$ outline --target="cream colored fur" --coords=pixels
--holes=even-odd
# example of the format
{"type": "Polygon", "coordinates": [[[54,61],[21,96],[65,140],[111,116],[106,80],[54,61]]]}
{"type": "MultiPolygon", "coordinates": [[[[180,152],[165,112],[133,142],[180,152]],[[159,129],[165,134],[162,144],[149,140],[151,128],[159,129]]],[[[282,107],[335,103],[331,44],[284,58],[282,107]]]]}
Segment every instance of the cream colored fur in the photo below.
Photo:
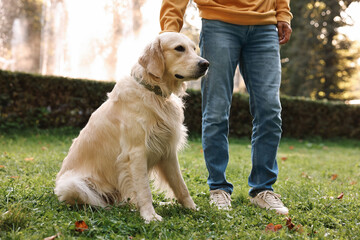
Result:
{"type": "Polygon", "coordinates": [[[108,100],[101,105],[91,116],[87,124],[73,142],[68,154],[62,163],[62,167],[56,178],[55,193],[61,201],[71,204],[87,204],[104,207],[110,204],[118,204],[129,200],[137,206],[141,215],[147,222],[162,219],[155,211],[152,204],[152,197],[149,182],[149,174],[155,169],[160,181],[167,184],[173,192],[179,203],[188,208],[195,209],[195,205],[182,178],[178,161],[177,153],[184,145],[186,141],[186,129],[183,124],[184,117],[183,112],[184,106],[181,97],[185,92],[185,85],[184,81],[196,79],[204,75],[207,67],[199,68],[199,62],[208,62],[196,55],[194,43],[182,34],[176,33],[163,33],[147,46],[138,62],[133,68],[131,76],[125,77],[116,83],[115,87],[108,95],[108,100]],[[146,88],[140,82],[153,86],[160,86],[163,96],[158,95],[146,88]],[[180,51],[179,46],[183,47],[186,51],[180,51]]]}

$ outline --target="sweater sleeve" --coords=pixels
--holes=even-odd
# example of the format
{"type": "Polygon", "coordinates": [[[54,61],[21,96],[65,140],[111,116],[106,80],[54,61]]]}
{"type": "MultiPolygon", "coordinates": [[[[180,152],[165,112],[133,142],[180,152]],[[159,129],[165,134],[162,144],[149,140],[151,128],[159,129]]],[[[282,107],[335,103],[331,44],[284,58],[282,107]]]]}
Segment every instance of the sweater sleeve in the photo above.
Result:
{"type": "Polygon", "coordinates": [[[278,22],[281,21],[282,21],[286,22],[290,24],[291,20],[293,16],[290,11],[290,0],[276,0],[276,17],[278,22]]]}
{"type": "Polygon", "coordinates": [[[182,29],[183,23],[183,19],[186,8],[189,0],[163,0],[162,3],[160,13],[160,20],[161,32],[178,32],[182,29]]]}

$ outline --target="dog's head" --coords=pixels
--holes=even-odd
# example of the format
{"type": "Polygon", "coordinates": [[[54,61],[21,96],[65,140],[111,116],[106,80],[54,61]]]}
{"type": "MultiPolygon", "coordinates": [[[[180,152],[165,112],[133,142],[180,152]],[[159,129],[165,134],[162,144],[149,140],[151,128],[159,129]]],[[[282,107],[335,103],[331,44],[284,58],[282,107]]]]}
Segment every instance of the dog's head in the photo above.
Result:
{"type": "Polygon", "coordinates": [[[164,81],[169,82],[180,83],[171,85],[179,85],[185,81],[195,80],[206,74],[209,66],[209,62],[197,55],[195,45],[189,38],[182,34],[173,32],[167,32],[161,34],[152,42],[146,47],[138,62],[145,70],[150,75],[161,85],[164,81]]]}

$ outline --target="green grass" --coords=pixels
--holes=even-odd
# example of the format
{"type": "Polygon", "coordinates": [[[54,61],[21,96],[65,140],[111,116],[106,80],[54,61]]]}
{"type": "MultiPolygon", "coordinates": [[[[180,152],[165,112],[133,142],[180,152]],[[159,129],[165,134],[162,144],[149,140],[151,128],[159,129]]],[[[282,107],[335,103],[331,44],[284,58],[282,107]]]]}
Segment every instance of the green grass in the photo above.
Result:
{"type": "Polygon", "coordinates": [[[59,203],[53,192],[55,177],[73,139],[79,131],[70,129],[59,130],[31,130],[0,135],[0,239],[41,239],[61,233],[56,239],[268,239],[360,239],[360,142],[353,140],[325,140],[317,139],[307,140],[283,139],[279,149],[278,160],[280,172],[278,180],[274,187],[290,210],[290,216],[295,225],[301,225],[301,231],[288,230],[285,218],[272,212],[257,208],[251,205],[248,198],[247,178],[251,168],[250,153],[250,141],[246,139],[230,139],[230,161],[227,172],[227,178],[234,184],[233,203],[233,210],[226,212],[220,211],[210,206],[208,202],[209,194],[206,182],[207,174],[202,154],[200,139],[191,139],[187,148],[179,156],[183,175],[191,195],[198,206],[198,211],[187,210],[178,205],[160,206],[159,202],[164,200],[164,194],[153,194],[155,210],[163,217],[163,221],[145,224],[133,206],[114,207],[108,210],[86,206],[78,206],[72,207],[59,203]],[[75,223],[83,219],[90,229],[81,233],[75,231],[75,223]],[[276,232],[266,232],[265,228],[270,223],[283,225],[282,229],[276,232]],[[345,193],[342,199],[336,199],[341,193],[345,193]]]}

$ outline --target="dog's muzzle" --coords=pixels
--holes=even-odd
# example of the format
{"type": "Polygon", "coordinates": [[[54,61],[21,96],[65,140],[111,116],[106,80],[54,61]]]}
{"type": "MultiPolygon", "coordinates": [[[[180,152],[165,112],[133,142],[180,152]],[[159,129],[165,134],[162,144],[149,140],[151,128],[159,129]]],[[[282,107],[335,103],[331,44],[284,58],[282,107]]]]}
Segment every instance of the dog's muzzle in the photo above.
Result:
{"type": "Polygon", "coordinates": [[[197,77],[201,77],[201,76],[205,75],[208,69],[210,64],[209,63],[207,60],[203,59],[201,59],[198,63],[198,70],[199,68],[197,75],[197,77]]]}
{"type": "MultiPolygon", "coordinates": [[[[201,77],[206,74],[207,70],[208,70],[209,66],[210,65],[208,61],[204,59],[201,59],[198,63],[198,67],[196,73],[192,78],[196,79],[201,77]]],[[[179,79],[183,79],[185,78],[184,76],[179,74],[175,74],[175,77],[179,79]]]]}
{"type": "Polygon", "coordinates": [[[201,60],[200,60],[198,64],[199,68],[200,73],[201,72],[204,72],[204,74],[207,70],[209,66],[210,65],[208,61],[204,59],[203,59],[201,60]]]}

